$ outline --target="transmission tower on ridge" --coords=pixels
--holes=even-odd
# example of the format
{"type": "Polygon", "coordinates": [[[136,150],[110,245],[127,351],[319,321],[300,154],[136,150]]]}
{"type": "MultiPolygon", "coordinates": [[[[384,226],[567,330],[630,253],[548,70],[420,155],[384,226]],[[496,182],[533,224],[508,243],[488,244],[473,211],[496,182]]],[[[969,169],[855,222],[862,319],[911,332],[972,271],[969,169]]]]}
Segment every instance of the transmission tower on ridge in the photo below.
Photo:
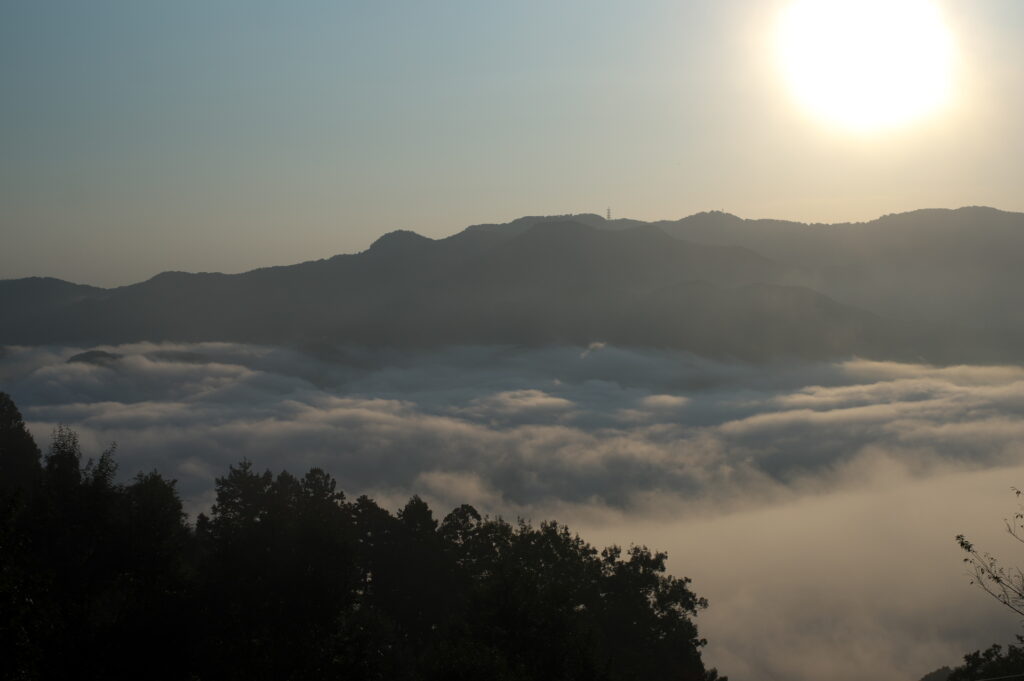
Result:
{"type": "Polygon", "coordinates": [[[606,220],[609,221],[611,220],[611,211],[609,206],[606,211],[606,220]]]}

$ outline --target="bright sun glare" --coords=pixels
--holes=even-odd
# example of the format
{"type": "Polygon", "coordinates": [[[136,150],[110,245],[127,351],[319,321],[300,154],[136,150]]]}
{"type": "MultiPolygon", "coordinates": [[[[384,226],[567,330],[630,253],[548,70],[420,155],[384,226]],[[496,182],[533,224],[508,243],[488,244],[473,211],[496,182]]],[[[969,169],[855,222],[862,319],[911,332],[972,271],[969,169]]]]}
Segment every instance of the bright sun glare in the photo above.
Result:
{"type": "Polygon", "coordinates": [[[927,0],[795,0],[784,9],[777,27],[778,52],[783,72],[794,95],[803,106],[818,117],[847,129],[865,132],[904,125],[940,109],[950,97],[952,70],[952,38],[937,7],[927,0]]]}

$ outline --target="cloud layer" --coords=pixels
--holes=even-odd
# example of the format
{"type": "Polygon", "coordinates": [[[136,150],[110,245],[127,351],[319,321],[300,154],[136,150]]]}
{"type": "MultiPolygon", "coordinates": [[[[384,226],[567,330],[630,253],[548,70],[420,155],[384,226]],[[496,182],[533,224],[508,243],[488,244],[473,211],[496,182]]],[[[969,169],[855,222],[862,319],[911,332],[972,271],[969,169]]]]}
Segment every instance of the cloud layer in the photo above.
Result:
{"type": "Polygon", "coordinates": [[[85,348],[7,348],[0,356],[0,389],[11,393],[41,444],[58,422],[72,424],[91,453],[116,440],[123,474],[156,468],[175,478],[192,512],[210,504],[213,478],[244,456],[260,467],[301,472],[316,464],[334,473],[349,494],[368,493],[390,504],[418,492],[442,510],[466,501],[486,512],[567,520],[593,541],[641,541],[672,551],[673,569],[698,578],[696,589],[713,603],[702,619],[712,661],[736,679],[850,678],[913,679],[974,647],[1010,637],[1014,624],[967,587],[951,537],[961,530],[992,541],[1012,484],[1024,484],[1024,369],[1017,367],[935,367],[854,360],[841,363],[780,363],[769,367],[714,363],[679,353],[628,350],[596,343],[587,348],[462,347],[420,354],[324,347],[315,352],[229,344],[137,345],[97,348],[120,356],[68,362],[85,348]]]}

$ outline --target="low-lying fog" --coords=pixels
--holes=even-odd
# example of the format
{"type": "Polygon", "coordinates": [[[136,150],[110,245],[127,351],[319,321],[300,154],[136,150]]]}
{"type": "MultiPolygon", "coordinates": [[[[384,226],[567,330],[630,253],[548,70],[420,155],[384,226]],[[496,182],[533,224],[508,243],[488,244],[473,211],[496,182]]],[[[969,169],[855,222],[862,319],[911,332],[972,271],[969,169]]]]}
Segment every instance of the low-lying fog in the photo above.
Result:
{"type": "Polygon", "coordinates": [[[936,367],[855,360],[838,363],[780,363],[769,366],[717,363],[678,353],[621,349],[596,343],[587,348],[460,347],[419,354],[332,348],[313,353],[278,348],[223,344],[143,344],[95,348],[5,348],[0,355],[0,388],[11,394],[43,449],[54,426],[65,422],[79,432],[86,454],[97,454],[115,440],[122,477],[155,468],[175,479],[192,514],[210,506],[214,479],[244,456],[260,467],[300,473],[316,465],[334,474],[348,495],[368,494],[392,508],[417,492],[442,516],[456,504],[470,502],[485,513],[564,521],[595,545],[641,543],[670,552],[672,573],[694,578],[694,589],[712,602],[697,622],[709,643],[705,659],[735,680],[872,679],[911,681],[979,646],[1011,641],[1020,623],[970,584],[953,537],[960,532],[1012,563],[1023,563],[1000,523],[1017,509],[1010,487],[1024,484],[1024,367],[936,367]],[[87,349],[107,352],[67,361],[87,349]]]}

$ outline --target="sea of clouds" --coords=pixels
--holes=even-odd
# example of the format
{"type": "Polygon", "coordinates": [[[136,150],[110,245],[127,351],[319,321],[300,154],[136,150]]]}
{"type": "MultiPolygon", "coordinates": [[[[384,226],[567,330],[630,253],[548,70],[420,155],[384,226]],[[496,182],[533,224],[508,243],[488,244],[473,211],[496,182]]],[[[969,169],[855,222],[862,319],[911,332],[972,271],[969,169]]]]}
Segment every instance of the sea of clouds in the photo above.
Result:
{"type": "Polygon", "coordinates": [[[1016,511],[1010,486],[1024,484],[1024,367],[938,367],[857,360],[837,362],[720,363],[677,352],[618,348],[596,343],[587,348],[457,347],[418,352],[323,347],[307,350],[218,343],[142,344],[94,348],[110,354],[86,361],[68,361],[88,348],[4,348],[0,354],[0,389],[11,394],[43,448],[53,428],[64,422],[78,431],[86,453],[96,455],[114,441],[123,478],[154,468],[175,479],[190,513],[209,508],[214,479],[245,456],[258,467],[301,473],[315,465],[333,473],[349,496],[366,493],[393,509],[415,492],[429,501],[438,515],[467,501],[486,514],[565,521],[594,544],[641,542],[669,552],[673,573],[693,577],[696,591],[712,602],[699,621],[709,660],[734,679],[903,679],[910,681],[974,648],[1011,640],[1020,624],[969,584],[953,538],[959,531],[1014,561],[1013,546],[1001,535],[1001,519],[1016,511]]]}

